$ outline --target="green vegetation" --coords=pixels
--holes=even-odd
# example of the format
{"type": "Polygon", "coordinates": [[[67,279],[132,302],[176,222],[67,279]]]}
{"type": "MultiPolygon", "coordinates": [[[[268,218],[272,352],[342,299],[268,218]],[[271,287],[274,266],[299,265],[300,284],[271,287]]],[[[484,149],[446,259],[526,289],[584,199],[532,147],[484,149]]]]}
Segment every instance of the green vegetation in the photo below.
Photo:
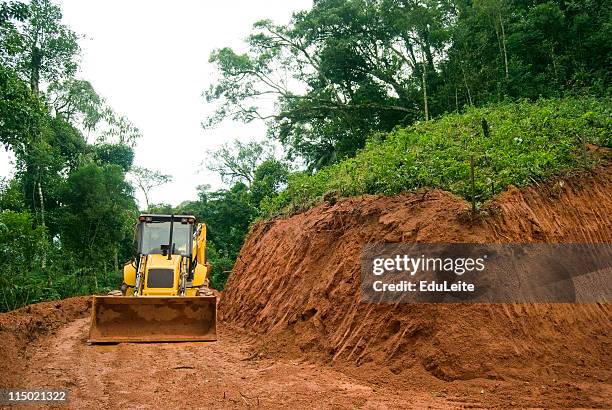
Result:
{"type": "Polygon", "coordinates": [[[15,174],[10,180],[0,180],[0,307],[0,311],[10,310],[28,303],[102,291],[118,287],[120,266],[132,255],[132,227],[138,211],[133,196],[133,187],[125,180],[134,155],[133,145],[140,132],[125,118],[115,113],[95,91],[89,82],[75,78],[79,56],[78,35],[63,24],[61,9],[48,0],[34,0],[29,3],[5,2],[0,3],[0,143],[15,155],[15,174]],[[85,137],[86,133],[96,141],[91,144],[85,137]]]}
{"type": "Polygon", "coordinates": [[[522,185],[594,163],[586,144],[611,147],[612,113],[610,78],[612,8],[603,0],[572,2],[557,0],[317,0],[311,9],[295,13],[287,25],[266,20],[255,23],[244,53],[221,47],[209,56],[219,73],[204,96],[218,110],[203,122],[208,127],[225,120],[266,121],[270,137],[281,147],[238,141],[202,155],[205,164],[228,184],[220,190],[200,185],[197,199],[174,206],[149,203],[149,190],[171,181],[171,175],[133,165],[135,144],[141,133],[127,118],[115,112],[89,81],[79,78],[80,36],[63,23],[61,9],[52,0],[0,1],[0,142],[15,158],[14,175],[0,182],[0,311],[43,300],[103,291],[119,286],[121,265],[133,256],[133,225],[138,213],[133,190],[142,190],[149,213],[191,213],[208,225],[208,257],[213,267],[213,286],[222,290],[252,222],[305,209],[326,198],[373,193],[391,194],[423,187],[438,187],[471,199],[470,160],[475,164],[475,200],[480,203],[511,184],[522,185]],[[283,160],[274,154],[283,148],[283,160]]]}
{"type": "Polygon", "coordinates": [[[575,1],[549,0],[515,1],[503,0],[320,0],[309,10],[296,13],[288,24],[278,24],[265,20],[254,24],[252,33],[247,39],[248,52],[240,53],[229,48],[220,48],[209,57],[217,67],[221,79],[206,92],[208,101],[218,103],[218,112],[208,119],[211,125],[227,117],[246,122],[262,119],[267,121],[269,135],[283,144],[289,156],[305,159],[309,172],[354,156],[373,132],[389,132],[397,126],[407,126],[471,107],[510,100],[561,97],[571,94],[610,95],[610,70],[612,9],[606,0],[575,1]],[[264,102],[271,98],[277,101],[273,110],[264,102]]]}
{"type": "Polygon", "coordinates": [[[419,123],[407,128],[399,128],[388,134],[375,134],[355,157],[323,169],[313,175],[298,173],[290,175],[287,189],[266,201],[261,210],[267,216],[303,210],[322,200],[325,195],[331,193],[340,196],[381,193],[388,195],[424,187],[434,187],[444,189],[469,199],[472,195],[470,179],[470,156],[475,158],[475,199],[480,202],[510,185],[523,185],[540,180],[548,176],[591,164],[585,144],[612,147],[612,105],[610,100],[601,101],[593,98],[540,100],[534,104],[526,101],[491,105],[481,108],[471,108],[464,114],[451,114],[434,121],[419,123]]]}

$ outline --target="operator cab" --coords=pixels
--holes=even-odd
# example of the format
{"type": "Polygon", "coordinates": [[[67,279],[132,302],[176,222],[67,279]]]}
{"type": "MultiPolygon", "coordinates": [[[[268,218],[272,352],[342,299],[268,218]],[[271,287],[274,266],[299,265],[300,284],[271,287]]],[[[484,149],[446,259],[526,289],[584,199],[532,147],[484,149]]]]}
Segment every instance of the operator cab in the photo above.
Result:
{"type": "Polygon", "coordinates": [[[161,254],[165,256],[178,255],[191,258],[192,254],[193,238],[194,232],[196,228],[196,218],[192,215],[165,215],[143,214],[139,216],[137,236],[138,248],[138,253],[142,255],[161,254]]]}

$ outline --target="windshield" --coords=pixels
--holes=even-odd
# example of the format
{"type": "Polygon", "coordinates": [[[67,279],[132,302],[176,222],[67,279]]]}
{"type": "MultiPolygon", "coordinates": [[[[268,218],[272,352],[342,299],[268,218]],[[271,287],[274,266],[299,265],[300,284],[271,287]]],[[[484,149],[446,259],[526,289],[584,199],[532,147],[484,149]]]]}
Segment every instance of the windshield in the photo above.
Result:
{"type": "MultiPolygon", "coordinates": [[[[162,253],[161,249],[161,245],[167,245],[169,241],[170,222],[143,222],[141,227],[142,231],[141,238],[141,253],[146,254],[162,253]]],[[[190,247],[192,232],[192,225],[188,224],[183,224],[174,221],[173,236],[172,240],[175,245],[174,254],[186,256],[190,256],[191,251],[190,247]]]]}

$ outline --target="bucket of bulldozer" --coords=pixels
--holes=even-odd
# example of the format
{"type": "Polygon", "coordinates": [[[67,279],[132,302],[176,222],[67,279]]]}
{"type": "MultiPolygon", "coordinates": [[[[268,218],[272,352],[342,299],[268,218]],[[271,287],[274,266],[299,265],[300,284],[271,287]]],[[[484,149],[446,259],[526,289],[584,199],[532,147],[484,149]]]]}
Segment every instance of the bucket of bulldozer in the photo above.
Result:
{"type": "Polygon", "coordinates": [[[94,296],[93,300],[89,338],[89,342],[94,343],[119,342],[166,342],[189,341],[216,341],[216,296],[176,297],[94,296]]]}

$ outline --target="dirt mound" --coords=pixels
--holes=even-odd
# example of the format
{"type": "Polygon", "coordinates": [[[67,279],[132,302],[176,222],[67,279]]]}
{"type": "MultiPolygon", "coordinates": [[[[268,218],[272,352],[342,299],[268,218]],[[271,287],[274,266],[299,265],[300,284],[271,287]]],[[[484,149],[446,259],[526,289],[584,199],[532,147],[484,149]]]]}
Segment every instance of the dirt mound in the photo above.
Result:
{"type": "Polygon", "coordinates": [[[363,244],[374,242],[572,243],[576,242],[601,243],[612,242],[612,168],[609,163],[595,172],[524,189],[511,188],[483,208],[483,217],[474,222],[465,217],[470,206],[463,200],[440,190],[428,190],[391,197],[369,196],[348,199],[332,205],[323,204],[302,214],[256,225],[247,239],[220,302],[220,319],[263,334],[269,348],[299,348],[299,352],[314,355],[326,361],[357,364],[363,368],[389,369],[396,374],[412,371],[426,372],[438,379],[447,380],[482,378],[519,381],[548,380],[574,380],[609,381],[612,365],[610,342],[612,305],[460,305],[376,305],[359,303],[360,254],[363,244]]]}
{"type": "Polygon", "coordinates": [[[0,314],[0,387],[22,387],[14,384],[20,379],[14,375],[19,374],[24,370],[24,359],[28,360],[30,353],[28,348],[33,341],[42,336],[52,334],[61,326],[76,319],[88,315],[91,303],[90,297],[76,297],[68,299],[41,303],[24,307],[11,312],[0,314]]]}

